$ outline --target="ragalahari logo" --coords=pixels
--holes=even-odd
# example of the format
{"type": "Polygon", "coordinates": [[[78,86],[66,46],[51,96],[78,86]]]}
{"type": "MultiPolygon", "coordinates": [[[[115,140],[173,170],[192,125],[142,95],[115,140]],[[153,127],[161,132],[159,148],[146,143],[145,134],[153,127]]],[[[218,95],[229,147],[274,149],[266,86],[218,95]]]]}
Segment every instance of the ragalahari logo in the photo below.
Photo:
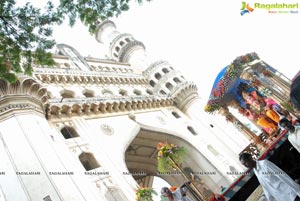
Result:
{"type": "Polygon", "coordinates": [[[242,11],[240,12],[241,16],[242,16],[247,13],[252,12],[255,10],[249,6],[250,5],[245,2],[242,2],[242,8],[240,10],[242,11]]]}

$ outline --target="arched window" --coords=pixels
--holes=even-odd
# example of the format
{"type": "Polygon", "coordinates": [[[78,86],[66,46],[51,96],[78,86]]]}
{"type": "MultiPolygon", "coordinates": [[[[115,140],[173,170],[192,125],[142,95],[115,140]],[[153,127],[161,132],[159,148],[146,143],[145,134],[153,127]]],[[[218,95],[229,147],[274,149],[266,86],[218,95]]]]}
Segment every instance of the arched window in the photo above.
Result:
{"type": "Polygon", "coordinates": [[[147,94],[152,95],[153,95],[153,91],[149,89],[147,89],[146,92],[147,94]]]}
{"type": "Polygon", "coordinates": [[[172,114],[175,118],[181,118],[181,117],[178,113],[173,111],[172,114]]]}
{"type": "Polygon", "coordinates": [[[168,82],[167,81],[166,86],[171,92],[173,88],[173,85],[170,83],[168,82]]]}
{"type": "Polygon", "coordinates": [[[60,93],[63,98],[74,98],[74,94],[76,94],[72,91],[68,90],[64,90],[60,93]]]}
{"type": "Polygon", "coordinates": [[[82,164],[84,167],[86,171],[92,170],[97,168],[100,167],[99,163],[98,163],[93,154],[89,153],[86,153],[84,152],[79,155],[79,159],[82,164]]]}
{"type": "Polygon", "coordinates": [[[169,70],[166,68],[164,68],[161,70],[165,73],[169,73],[169,70]]]}
{"type": "Polygon", "coordinates": [[[120,49],[121,48],[117,46],[115,49],[118,53],[120,49]]]}
{"type": "Polygon", "coordinates": [[[97,67],[93,65],[90,65],[91,69],[93,70],[97,70],[97,67]]]}
{"type": "Polygon", "coordinates": [[[189,126],[187,128],[193,135],[197,135],[197,133],[194,129],[193,127],[189,126]]]}
{"type": "Polygon", "coordinates": [[[125,38],[126,43],[127,42],[130,42],[130,39],[129,38],[125,38]]]}
{"type": "Polygon", "coordinates": [[[64,63],[64,66],[68,68],[70,67],[70,64],[68,63],[64,63]]]}
{"type": "Polygon", "coordinates": [[[79,135],[73,127],[65,126],[67,127],[62,128],[60,132],[61,132],[65,139],[76,138],[74,137],[79,137],[79,135]]]}
{"type": "Polygon", "coordinates": [[[218,151],[210,145],[207,145],[208,150],[215,156],[219,156],[220,155],[218,151]]]}
{"type": "Polygon", "coordinates": [[[119,43],[121,47],[122,46],[124,45],[124,41],[120,41],[119,43]]]}
{"type": "Polygon", "coordinates": [[[106,89],[102,91],[103,96],[107,96],[105,97],[110,96],[111,96],[114,94],[109,90],[106,89]]]}
{"type": "Polygon", "coordinates": [[[155,73],[155,75],[154,75],[157,80],[161,79],[161,77],[160,73],[155,73]]]}
{"type": "Polygon", "coordinates": [[[152,80],[150,80],[150,85],[153,87],[155,87],[155,82],[152,80]]]}
{"type": "Polygon", "coordinates": [[[141,91],[136,89],[132,92],[137,95],[141,95],[141,91]]]}
{"type": "Polygon", "coordinates": [[[91,90],[85,90],[83,93],[84,96],[87,97],[94,97],[94,92],[91,90]]]}
{"type": "Polygon", "coordinates": [[[179,78],[176,77],[173,79],[175,83],[181,83],[181,80],[180,82],[179,78]]]}
{"type": "Polygon", "coordinates": [[[109,72],[110,71],[110,67],[105,66],[103,69],[105,72],[109,72]]]}
{"type": "Polygon", "coordinates": [[[127,91],[123,90],[121,90],[120,89],[119,94],[123,96],[127,96],[128,95],[127,91]]]}
{"type": "Polygon", "coordinates": [[[166,92],[162,90],[160,90],[160,94],[165,95],[166,95],[166,92]]]}

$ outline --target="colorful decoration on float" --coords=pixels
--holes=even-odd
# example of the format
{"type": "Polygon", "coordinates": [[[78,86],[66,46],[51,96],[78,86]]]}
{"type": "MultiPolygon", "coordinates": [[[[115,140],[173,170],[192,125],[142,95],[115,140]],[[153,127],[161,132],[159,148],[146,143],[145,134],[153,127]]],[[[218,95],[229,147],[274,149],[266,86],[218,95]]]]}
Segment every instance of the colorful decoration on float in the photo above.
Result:
{"type": "Polygon", "coordinates": [[[281,103],[282,107],[286,109],[287,111],[291,112],[295,112],[294,108],[291,102],[290,101],[286,101],[286,102],[281,103]]]}
{"type": "Polygon", "coordinates": [[[221,108],[221,106],[217,104],[207,104],[204,109],[204,111],[209,113],[212,114],[213,114],[221,108]]]}
{"type": "Polygon", "coordinates": [[[258,55],[254,52],[241,56],[237,57],[230,65],[226,67],[221,71],[217,77],[212,89],[208,102],[204,109],[206,113],[207,112],[212,114],[219,109],[220,109],[223,97],[228,93],[237,82],[239,79],[239,77],[242,72],[249,62],[253,62],[255,60],[259,59],[258,55]]]}
{"type": "Polygon", "coordinates": [[[158,164],[158,171],[163,173],[173,169],[176,169],[177,165],[182,163],[186,154],[186,150],[184,147],[173,144],[170,144],[166,142],[161,142],[157,144],[157,148],[158,152],[157,156],[158,164]]]}
{"type": "Polygon", "coordinates": [[[137,189],[136,192],[136,200],[139,201],[153,201],[153,195],[157,195],[157,192],[151,188],[149,188],[141,187],[137,189]]]}

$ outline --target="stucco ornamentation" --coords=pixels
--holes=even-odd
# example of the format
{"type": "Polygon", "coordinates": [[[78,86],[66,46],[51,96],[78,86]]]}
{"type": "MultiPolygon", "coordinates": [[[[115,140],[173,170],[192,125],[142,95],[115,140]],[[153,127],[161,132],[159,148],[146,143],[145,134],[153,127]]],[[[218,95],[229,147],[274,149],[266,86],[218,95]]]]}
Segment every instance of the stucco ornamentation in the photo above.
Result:
{"type": "Polygon", "coordinates": [[[114,134],[114,130],[110,125],[106,124],[102,124],[100,127],[103,133],[109,135],[113,135],[114,134]]]}

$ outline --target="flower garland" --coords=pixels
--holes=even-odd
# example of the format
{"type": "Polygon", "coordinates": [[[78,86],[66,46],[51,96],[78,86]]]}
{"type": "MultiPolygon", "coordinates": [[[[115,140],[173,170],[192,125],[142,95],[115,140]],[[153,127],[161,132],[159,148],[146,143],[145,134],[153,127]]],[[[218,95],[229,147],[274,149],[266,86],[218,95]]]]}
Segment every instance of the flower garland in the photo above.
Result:
{"type": "Polygon", "coordinates": [[[207,104],[204,109],[204,111],[210,113],[210,114],[214,114],[215,112],[221,108],[221,106],[216,104],[207,104]]]}
{"type": "Polygon", "coordinates": [[[151,188],[149,188],[141,187],[137,189],[136,192],[136,200],[139,201],[153,201],[152,195],[157,195],[156,191],[151,188]]]}
{"type": "Polygon", "coordinates": [[[294,108],[291,102],[289,101],[287,101],[280,104],[288,111],[291,112],[295,112],[294,108]]]}
{"type": "Polygon", "coordinates": [[[164,143],[160,142],[157,146],[158,152],[157,156],[158,164],[158,171],[164,173],[162,172],[167,172],[168,170],[176,168],[176,166],[173,162],[173,161],[178,164],[181,164],[186,154],[186,150],[184,147],[180,147],[174,144],[170,144],[166,142],[164,143]]]}
{"type": "Polygon", "coordinates": [[[230,65],[228,68],[227,73],[227,74],[230,79],[234,79],[238,76],[240,75],[244,68],[244,66],[245,64],[253,61],[260,58],[258,56],[255,52],[241,56],[237,57],[230,65]]]}
{"type": "Polygon", "coordinates": [[[212,90],[211,94],[209,99],[210,99],[206,106],[205,105],[204,111],[212,114],[216,111],[221,107],[220,103],[221,98],[225,95],[232,83],[242,72],[245,64],[253,61],[259,59],[258,55],[254,52],[241,56],[237,57],[228,67],[228,68],[226,72],[216,85],[215,89],[212,90]]]}
{"type": "Polygon", "coordinates": [[[263,96],[268,97],[272,95],[272,91],[268,88],[267,87],[263,87],[263,88],[258,91],[263,95],[263,96]]]}

